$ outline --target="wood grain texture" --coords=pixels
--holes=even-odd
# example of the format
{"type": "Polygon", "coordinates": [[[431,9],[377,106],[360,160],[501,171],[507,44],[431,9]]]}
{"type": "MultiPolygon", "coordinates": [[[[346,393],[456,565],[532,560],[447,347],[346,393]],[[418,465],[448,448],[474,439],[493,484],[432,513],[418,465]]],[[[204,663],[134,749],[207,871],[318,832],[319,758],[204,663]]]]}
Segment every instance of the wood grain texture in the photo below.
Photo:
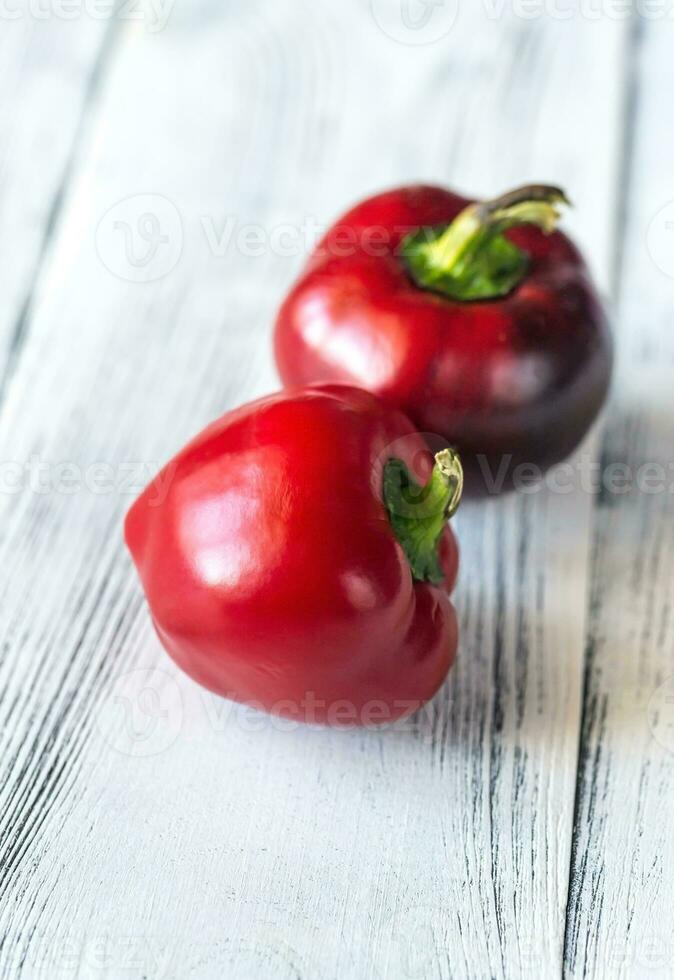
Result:
{"type": "Polygon", "coordinates": [[[620,363],[602,456],[604,487],[599,504],[594,552],[591,626],[587,658],[577,811],[565,963],[568,976],[606,976],[617,977],[674,976],[674,922],[672,809],[674,805],[674,625],[672,618],[674,570],[674,391],[673,387],[674,347],[671,324],[674,311],[673,184],[669,163],[673,142],[663,95],[674,83],[671,53],[673,23],[642,23],[636,38],[633,113],[634,142],[624,225],[618,314],[620,363]]]}
{"type": "Polygon", "coordinates": [[[22,346],[31,311],[33,285],[58,220],[63,191],[68,182],[72,154],[87,125],[111,36],[112,23],[82,16],[73,21],[54,16],[38,19],[30,15],[29,4],[4,4],[0,16],[0,174],[0,253],[12,259],[0,265],[0,294],[4,298],[0,312],[0,402],[9,383],[22,346]]]}
{"type": "Polygon", "coordinates": [[[252,224],[268,236],[287,224],[301,239],[358,197],[388,184],[416,179],[441,181],[475,193],[493,193],[531,177],[565,183],[579,207],[571,222],[604,288],[610,283],[619,189],[625,23],[614,21],[490,18],[484,5],[463,5],[452,30],[433,44],[402,43],[380,28],[366,0],[201,3],[176,7],[166,29],[153,35],[129,24],[121,31],[91,125],[75,156],[55,238],[36,288],[24,350],[0,420],[0,458],[40,470],[19,492],[0,495],[1,602],[0,745],[9,770],[0,790],[0,976],[165,977],[351,978],[556,976],[561,971],[581,712],[592,496],[544,492],[463,510],[459,523],[464,559],[458,601],[463,633],[459,665],[433,706],[399,733],[292,731],[202,694],[176,672],[159,649],[121,540],[120,522],[135,490],[185,439],[218,413],[276,385],[267,341],[274,310],[304,255],[267,244],[254,254],[238,233],[252,224]],[[93,473],[94,464],[108,466],[108,491],[93,473]],[[155,250],[157,226],[170,240],[155,250]]]}

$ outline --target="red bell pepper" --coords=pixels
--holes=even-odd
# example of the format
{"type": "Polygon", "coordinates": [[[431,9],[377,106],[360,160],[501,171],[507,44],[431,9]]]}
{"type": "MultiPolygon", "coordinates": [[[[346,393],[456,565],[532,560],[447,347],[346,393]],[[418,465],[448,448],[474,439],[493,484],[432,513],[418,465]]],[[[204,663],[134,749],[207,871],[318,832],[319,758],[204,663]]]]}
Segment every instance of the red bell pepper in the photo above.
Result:
{"type": "Polygon", "coordinates": [[[567,237],[554,230],[565,195],[557,188],[533,185],[479,204],[437,187],[419,186],[398,189],[366,200],[345,215],[325,236],[280,310],[275,331],[275,356],[283,383],[340,382],[364,387],[405,412],[421,431],[440,435],[460,451],[470,491],[481,493],[511,487],[523,463],[542,470],[567,456],[581,441],[605,400],[612,367],[612,344],[605,316],[581,255],[567,237]]]}
{"type": "Polygon", "coordinates": [[[134,503],[125,522],[126,541],[136,563],[159,637],[169,654],[196,681],[219,694],[292,719],[333,724],[388,723],[416,709],[434,695],[455,659],[458,623],[447,593],[454,585],[458,562],[457,545],[447,521],[457,506],[462,486],[461,464],[452,450],[439,453],[435,461],[408,419],[366,392],[341,386],[325,386],[272,395],[225,415],[186,446],[134,503]]]}

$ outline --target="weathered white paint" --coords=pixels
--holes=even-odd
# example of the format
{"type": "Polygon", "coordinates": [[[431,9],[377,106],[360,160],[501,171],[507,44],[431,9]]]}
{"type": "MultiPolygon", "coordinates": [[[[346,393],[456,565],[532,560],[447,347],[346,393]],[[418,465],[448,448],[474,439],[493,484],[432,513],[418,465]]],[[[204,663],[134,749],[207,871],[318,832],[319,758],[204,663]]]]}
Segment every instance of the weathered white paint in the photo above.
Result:
{"type": "Polygon", "coordinates": [[[73,22],[53,16],[41,19],[29,16],[29,3],[3,3],[0,9],[0,251],[4,258],[0,266],[0,399],[10,381],[31,312],[32,288],[34,279],[59,217],[62,192],[68,181],[71,155],[86,128],[99,83],[111,34],[110,24],[84,16],[73,22]]]}
{"type": "Polygon", "coordinates": [[[674,339],[671,328],[674,311],[674,188],[669,164],[674,146],[664,94],[674,85],[671,51],[674,23],[644,24],[639,35],[633,147],[623,238],[624,249],[619,278],[619,368],[602,457],[606,474],[615,481],[600,497],[594,552],[591,627],[587,655],[584,723],[579,775],[576,831],[565,960],[569,975],[625,977],[674,976],[674,842],[672,815],[674,804],[674,622],[672,616],[674,572],[674,339]]]}
{"type": "MultiPolygon", "coordinates": [[[[293,731],[204,695],[174,670],[154,638],[120,535],[121,518],[130,500],[124,466],[133,460],[152,470],[204,423],[228,407],[275,386],[268,335],[275,310],[303,255],[247,254],[236,234],[246,225],[308,228],[325,223],[356,198],[386,185],[416,179],[442,181],[476,193],[493,193],[530,177],[566,184],[578,207],[569,220],[605,289],[610,285],[620,208],[629,25],[619,20],[491,18],[484,3],[463,4],[452,31],[434,44],[402,44],[381,31],[373,15],[397,6],[364,0],[195,3],[176,5],[164,31],[153,33],[141,23],[123,24],[72,167],[52,248],[45,257],[0,422],[0,459],[76,463],[90,481],[97,461],[115,467],[116,492],[0,494],[1,607],[0,746],[9,773],[0,790],[0,976],[163,977],[353,978],[558,976],[564,943],[582,701],[593,497],[581,490],[566,496],[547,492],[464,509],[459,521],[464,572],[457,599],[464,631],[459,666],[431,709],[400,733],[293,731]],[[155,213],[171,241],[143,266],[146,242],[136,236],[127,255],[116,220],[136,225],[143,214],[155,213]],[[126,727],[125,705],[134,707],[135,738],[126,727]]],[[[572,909],[580,930],[605,928],[582,879],[572,909]]],[[[602,515],[595,572],[601,583],[612,530],[602,515]]],[[[644,623],[623,593],[610,596],[630,623],[644,623]]],[[[634,753],[636,772],[643,748],[629,737],[615,754],[634,753]]],[[[630,792],[613,761],[613,790],[625,800],[630,792]]],[[[579,856],[587,846],[589,826],[576,828],[579,856]]],[[[567,960],[574,969],[582,959],[567,937],[567,960]]],[[[592,849],[590,875],[603,858],[592,849]]]]}

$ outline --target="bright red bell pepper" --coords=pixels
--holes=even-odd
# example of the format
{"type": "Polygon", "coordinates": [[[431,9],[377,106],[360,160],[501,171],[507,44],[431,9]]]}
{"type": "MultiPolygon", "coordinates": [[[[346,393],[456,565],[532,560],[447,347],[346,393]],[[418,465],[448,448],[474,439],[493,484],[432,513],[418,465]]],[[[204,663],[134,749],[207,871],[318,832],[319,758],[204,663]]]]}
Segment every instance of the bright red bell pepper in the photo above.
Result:
{"type": "Polygon", "coordinates": [[[447,449],[434,459],[408,419],[366,392],[341,386],[326,386],[273,395],[226,414],[185,447],[136,501],[126,518],[125,538],[136,563],[159,637],[169,654],[196,681],[219,694],[292,719],[331,724],[382,724],[412,712],[434,695],[455,659],[458,623],[447,593],[454,585],[458,562],[457,545],[447,522],[457,505],[463,484],[457,455],[447,449]]]}
{"type": "Polygon", "coordinates": [[[542,470],[567,456],[581,441],[605,400],[612,367],[612,344],[605,316],[581,255],[567,237],[554,229],[565,195],[549,186],[527,186],[490,202],[475,203],[435,186],[401,188],[368,199],[343,216],[323,239],[280,310],[275,333],[275,354],[284,384],[338,382],[363,386],[405,412],[421,431],[440,435],[460,451],[470,491],[482,493],[512,486],[523,463],[542,470]]]}

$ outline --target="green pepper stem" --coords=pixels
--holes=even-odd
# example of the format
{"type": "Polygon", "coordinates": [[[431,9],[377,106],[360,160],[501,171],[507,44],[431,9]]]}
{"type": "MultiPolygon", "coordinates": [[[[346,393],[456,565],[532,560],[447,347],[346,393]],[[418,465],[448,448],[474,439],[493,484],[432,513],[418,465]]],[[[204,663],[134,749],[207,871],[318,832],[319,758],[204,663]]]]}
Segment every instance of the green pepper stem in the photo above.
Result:
{"type": "Polygon", "coordinates": [[[463,490],[463,471],[458,454],[453,449],[446,449],[435,455],[435,464],[431,478],[425,487],[421,487],[410,478],[406,465],[401,460],[393,459],[386,464],[384,475],[384,499],[392,526],[409,562],[415,580],[441,584],[444,577],[439,560],[439,543],[446,522],[455,514],[460,502],[463,490]]]}
{"type": "Polygon", "coordinates": [[[447,227],[422,229],[403,240],[402,251],[412,277],[421,288],[431,289],[458,300],[491,299],[506,295],[521,281],[528,267],[528,255],[503,236],[506,230],[526,224],[537,225],[548,235],[554,230],[561,215],[560,205],[569,205],[568,198],[560,188],[549,185],[528,185],[509,192],[497,198],[468,205],[447,227]]]}

